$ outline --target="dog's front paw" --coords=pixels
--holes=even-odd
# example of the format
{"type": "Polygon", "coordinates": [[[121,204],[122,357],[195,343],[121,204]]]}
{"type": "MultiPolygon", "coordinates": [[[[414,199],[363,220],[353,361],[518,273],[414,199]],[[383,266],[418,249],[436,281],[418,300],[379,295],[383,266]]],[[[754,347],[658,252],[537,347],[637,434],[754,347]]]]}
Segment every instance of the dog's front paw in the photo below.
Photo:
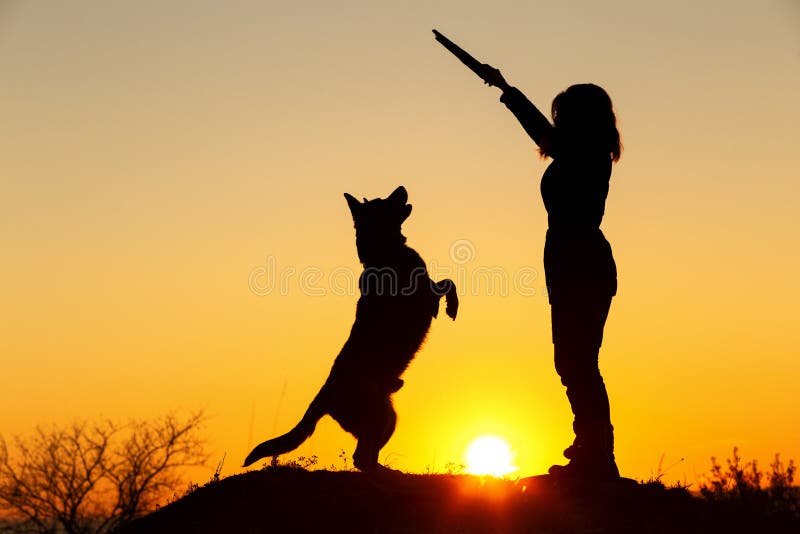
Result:
{"type": "Polygon", "coordinates": [[[458,302],[452,303],[449,300],[446,307],[446,314],[451,318],[454,320],[456,319],[458,308],[458,302]]]}

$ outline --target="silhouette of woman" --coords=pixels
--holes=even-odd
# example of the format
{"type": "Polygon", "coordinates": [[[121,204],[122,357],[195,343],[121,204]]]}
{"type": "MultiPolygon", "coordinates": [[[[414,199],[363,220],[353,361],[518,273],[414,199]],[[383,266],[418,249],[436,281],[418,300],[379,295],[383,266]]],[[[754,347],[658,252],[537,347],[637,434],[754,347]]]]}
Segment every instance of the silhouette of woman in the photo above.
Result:
{"type": "Polygon", "coordinates": [[[598,366],[599,351],[612,298],[617,292],[617,274],[611,248],[600,228],[605,206],[612,166],[621,156],[621,143],[611,100],[603,89],[593,84],[573,85],[555,97],[552,104],[553,124],[517,89],[506,82],[499,70],[486,66],[490,72],[484,80],[504,91],[500,99],[517,118],[527,133],[539,147],[540,155],[553,159],[541,178],[541,193],[548,216],[548,225],[544,253],[544,266],[550,301],[555,365],[566,391],[574,416],[574,441],[563,453],[571,461],[565,466],[555,465],[550,468],[550,474],[596,480],[612,480],[620,478],[614,456],[614,442],[607,391],[598,366]]]}

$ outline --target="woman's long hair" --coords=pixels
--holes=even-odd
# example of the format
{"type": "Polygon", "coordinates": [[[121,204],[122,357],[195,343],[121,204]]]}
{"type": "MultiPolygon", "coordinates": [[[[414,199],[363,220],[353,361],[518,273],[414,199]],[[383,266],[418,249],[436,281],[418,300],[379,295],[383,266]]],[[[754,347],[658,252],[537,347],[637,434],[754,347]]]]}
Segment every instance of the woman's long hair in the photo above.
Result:
{"type": "Polygon", "coordinates": [[[555,138],[540,149],[542,156],[551,157],[568,152],[601,151],[609,154],[615,163],[621,157],[622,147],[612,102],[605,90],[595,84],[577,84],[569,87],[554,98],[551,110],[552,117],[555,127],[555,138]]]}

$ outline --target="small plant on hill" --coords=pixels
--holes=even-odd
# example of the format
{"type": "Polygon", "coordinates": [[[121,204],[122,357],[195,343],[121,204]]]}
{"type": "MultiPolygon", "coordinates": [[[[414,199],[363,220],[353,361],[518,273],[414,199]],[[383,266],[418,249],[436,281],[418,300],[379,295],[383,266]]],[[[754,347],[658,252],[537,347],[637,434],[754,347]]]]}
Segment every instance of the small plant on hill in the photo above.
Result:
{"type": "Polygon", "coordinates": [[[642,485],[653,488],[673,490],[688,494],[691,484],[684,479],[683,481],[676,481],[671,485],[667,486],[664,482],[665,474],[674,467],[682,463],[685,459],[681,458],[664,468],[664,462],[666,455],[662,454],[659,461],[656,473],[651,472],[650,478],[646,480],[641,480],[642,485]]]}
{"type": "Polygon", "coordinates": [[[792,459],[785,465],[778,454],[770,465],[770,471],[766,473],[759,470],[757,461],[742,463],[738,448],[734,446],[732,458],[727,459],[727,467],[720,466],[715,457],[711,457],[712,469],[700,486],[702,496],[711,501],[721,501],[734,502],[760,508],[769,515],[779,514],[800,518],[800,487],[794,485],[794,476],[797,469],[792,459]]]}
{"type": "Polygon", "coordinates": [[[309,470],[318,464],[318,458],[315,454],[310,456],[301,456],[294,458],[290,458],[282,460],[277,456],[273,456],[268,464],[264,463],[262,469],[274,469],[278,468],[291,469],[302,469],[309,470]]]}
{"type": "Polygon", "coordinates": [[[261,470],[280,469],[293,469],[314,470],[319,469],[331,471],[352,471],[353,468],[350,462],[349,457],[344,449],[340,449],[338,457],[341,462],[341,467],[331,463],[327,468],[319,464],[319,459],[317,455],[290,457],[273,456],[266,462],[262,463],[261,470]]]}
{"type": "Polygon", "coordinates": [[[466,469],[466,465],[451,461],[445,464],[444,469],[444,474],[451,475],[460,475],[465,473],[466,469]]]}

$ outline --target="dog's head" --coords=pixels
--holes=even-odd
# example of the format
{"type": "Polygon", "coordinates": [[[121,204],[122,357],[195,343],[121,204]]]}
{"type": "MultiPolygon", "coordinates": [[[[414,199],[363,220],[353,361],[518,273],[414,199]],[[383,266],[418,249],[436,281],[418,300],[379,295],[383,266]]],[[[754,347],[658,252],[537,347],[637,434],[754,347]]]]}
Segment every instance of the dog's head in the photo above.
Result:
{"type": "Polygon", "coordinates": [[[404,186],[400,186],[385,199],[380,198],[371,200],[364,199],[364,202],[360,202],[354,197],[348,193],[344,194],[352,214],[357,232],[362,231],[375,234],[382,233],[391,233],[398,232],[403,222],[407,219],[413,207],[407,203],[408,195],[404,186]]]}
{"type": "Polygon", "coordinates": [[[356,230],[358,254],[362,262],[370,256],[371,251],[377,252],[382,249],[404,243],[406,238],[401,235],[401,225],[409,216],[413,207],[407,203],[408,195],[404,186],[400,186],[385,199],[381,198],[360,202],[350,194],[344,194],[351,212],[356,230]]]}

